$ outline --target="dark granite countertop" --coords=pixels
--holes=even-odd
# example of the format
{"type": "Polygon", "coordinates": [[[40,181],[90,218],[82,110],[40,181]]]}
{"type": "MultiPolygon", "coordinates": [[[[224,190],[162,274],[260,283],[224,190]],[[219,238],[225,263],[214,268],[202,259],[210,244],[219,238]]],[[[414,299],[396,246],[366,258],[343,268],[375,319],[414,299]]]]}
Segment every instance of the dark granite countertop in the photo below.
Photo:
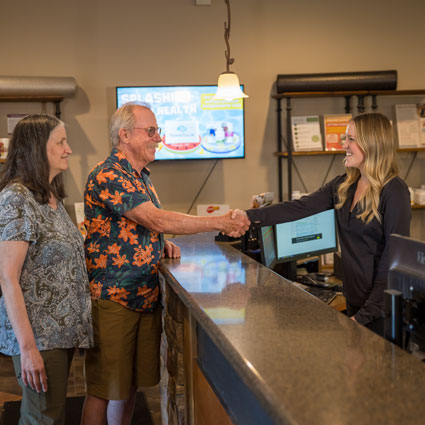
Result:
{"type": "Polygon", "coordinates": [[[161,271],[179,297],[260,402],[276,423],[327,425],[362,424],[425,424],[425,364],[335,310],[225,243],[214,243],[214,233],[176,238],[172,240],[181,247],[182,257],[176,260],[167,259],[162,262],[161,271]]]}

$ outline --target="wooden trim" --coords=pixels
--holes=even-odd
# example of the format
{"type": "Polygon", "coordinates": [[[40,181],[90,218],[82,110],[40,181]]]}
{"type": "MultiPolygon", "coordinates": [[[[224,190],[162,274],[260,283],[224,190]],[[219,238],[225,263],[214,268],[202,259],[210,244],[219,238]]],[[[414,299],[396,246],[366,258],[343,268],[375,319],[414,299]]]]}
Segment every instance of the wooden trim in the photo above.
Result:
{"type": "MultiPolygon", "coordinates": [[[[334,155],[345,154],[345,150],[329,151],[321,150],[323,151],[306,151],[292,152],[292,156],[305,156],[324,155],[334,155]]],[[[288,157],[288,153],[286,152],[275,152],[275,155],[279,157],[284,157],[284,158],[288,157]]]]}
{"type": "Polygon", "coordinates": [[[56,96],[36,95],[32,96],[26,95],[14,96],[4,95],[0,95],[0,101],[3,102],[56,102],[60,102],[64,100],[64,96],[56,96]]]}
{"type": "Polygon", "coordinates": [[[213,390],[196,362],[195,361],[193,366],[194,380],[195,412],[195,425],[233,425],[233,424],[213,390]]]}
{"type": "MultiPolygon", "coordinates": [[[[291,156],[305,156],[326,155],[338,155],[345,154],[345,150],[336,150],[330,151],[323,150],[319,151],[293,151],[291,156]]],[[[420,152],[425,151],[425,147],[411,147],[407,148],[398,148],[397,151],[398,153],[409,152],[420,152]]],[[[275,156],[287,158],[288,156],[288,152],[275,152],[275,156]]]]}
{"type": "Polygon", "coordinates": [[[399,148],[398,147],[397,152],[418,152],[425,151],[425,147],[407,147],[405,148],[399,148]]]}

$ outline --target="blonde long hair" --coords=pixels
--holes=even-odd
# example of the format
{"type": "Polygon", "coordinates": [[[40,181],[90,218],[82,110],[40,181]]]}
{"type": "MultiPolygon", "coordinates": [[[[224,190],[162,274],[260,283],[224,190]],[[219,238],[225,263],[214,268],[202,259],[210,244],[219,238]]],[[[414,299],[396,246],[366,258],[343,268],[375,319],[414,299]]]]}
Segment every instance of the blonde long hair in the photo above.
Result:
{"type": "MultiPolygon", "coordinates": [[[[363,173],[370,183],[364,195],[359,201],[360,213],[356,216],[364,222],[368,223],[375,217],[379,222],[383,221],[378,210],[380,194],[384,186],[392,179],[398,175],[398,168],[396,154],[396,147],[391,123],[387,117],[379,113],[367,113],[359,115],[352,119],[356,130],[356,142],[365,155],[363,169],[363,173]]],[[[347,177],[345,181],[338,187],[337,192],[339,203],[335,206],[338,209],[342,208],[347,199],[350,186],[358,180],[360,176],[360,171],[356,168],[346,168],[347,177]]]]}

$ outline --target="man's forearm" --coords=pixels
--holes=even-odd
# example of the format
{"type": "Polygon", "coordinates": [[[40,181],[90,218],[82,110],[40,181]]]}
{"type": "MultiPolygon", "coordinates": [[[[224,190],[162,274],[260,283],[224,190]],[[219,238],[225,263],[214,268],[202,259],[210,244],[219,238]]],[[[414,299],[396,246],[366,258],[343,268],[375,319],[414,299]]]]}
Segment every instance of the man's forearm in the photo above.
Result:
{"type": "Polygon", "coordinates": [[[213,231],[220,231],[224,229],[223,220],[222,216],[203,217],[193,216],[181,213],[171,211],[159,210],[160,211],[155,222],[152,222],[152,230],[161,233],[170,233],[182,235],[213,231]]]}
{"type": "Polygon", "coordinates": [[[221,216],[204,217],[194,216],[172,211],[167,211],[157,208],[151,203],[145,203],[125,213],[126,217],[151,230],[160,233],[169,233],[182,235],[213,231],[220,231],[227,234],[244,234],[249,227],[249,220],[245,217],[239,216],[233,219],[231,217],[231,211],[221,216]]]}

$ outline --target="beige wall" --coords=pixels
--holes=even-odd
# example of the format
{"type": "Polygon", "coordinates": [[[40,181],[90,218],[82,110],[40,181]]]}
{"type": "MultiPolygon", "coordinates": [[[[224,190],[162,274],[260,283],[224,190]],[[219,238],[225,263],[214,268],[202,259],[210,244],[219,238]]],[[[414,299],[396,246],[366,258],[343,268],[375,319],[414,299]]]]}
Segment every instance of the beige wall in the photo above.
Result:
{"type": "MultiPolygon", "coordinates": [[[[68,134],[74,151],[66,179],[69,205],[81,200],[86,177],[91,167],[109,153],[107,122],[115,107],[114,87],[118,85],[215,84],[217,75],[225,69],[223,28],[226,12],[223,0],[212,0],[212,6],[196,6],[193,0],[38,0],[0,0],[0,75],[27,76],[74,76],[79,87],[76,96],[63,102],[63,118],[68,125],[68,134]]],[[[236,60],[232,69],[238,73],[250,97],[246,102],[246,159],[219,161],[198,202],[228,203],[233,207],[247,207],[252,194],[264,191],[277,191],[277,164],[273,154],[276,149],[276,102],[271,97],[277,73],[347,72],[352,71],[398,69],[398,89],[425,88],[425,67],[423,19],[425,15],[425,2],[421,0],[359,0],[355,2],[344,0],[232,0],[231,54],[236,60]]],[[[152,164],[153,179],[165,208],[186,211],[211,166],[212,161],[192,161],[181,163],[168,162],[152,164]]],[[[310,191],[318,186],[330,158],[305,158],[297,164],[310,191]]],[[[295,113],[338,113],[341,109],[341,102],[336,99],[297,103],[295,113]]],[[[0,104],[0,136],[5,136],[6,112],[34,112],[40,110],[40,105],[16,104],[0,104]]],[[[408,182],[413,187],[425,182],[424,153],[416,161],[408,182]]],[[[425,240],[424,210],[414,212],[413,235],[425,240]]],[[[385,99],[385,112],[392,115],[393,109],[385,99]]],[[[332,169],[331,176],[342,171],[340,163],[332,169]]],[[[407,169],[408,157],[403,156],[401,170],[407,169]]],[[[294,188],[303,190],[298,180],[294,177],[294,188]]]]}

